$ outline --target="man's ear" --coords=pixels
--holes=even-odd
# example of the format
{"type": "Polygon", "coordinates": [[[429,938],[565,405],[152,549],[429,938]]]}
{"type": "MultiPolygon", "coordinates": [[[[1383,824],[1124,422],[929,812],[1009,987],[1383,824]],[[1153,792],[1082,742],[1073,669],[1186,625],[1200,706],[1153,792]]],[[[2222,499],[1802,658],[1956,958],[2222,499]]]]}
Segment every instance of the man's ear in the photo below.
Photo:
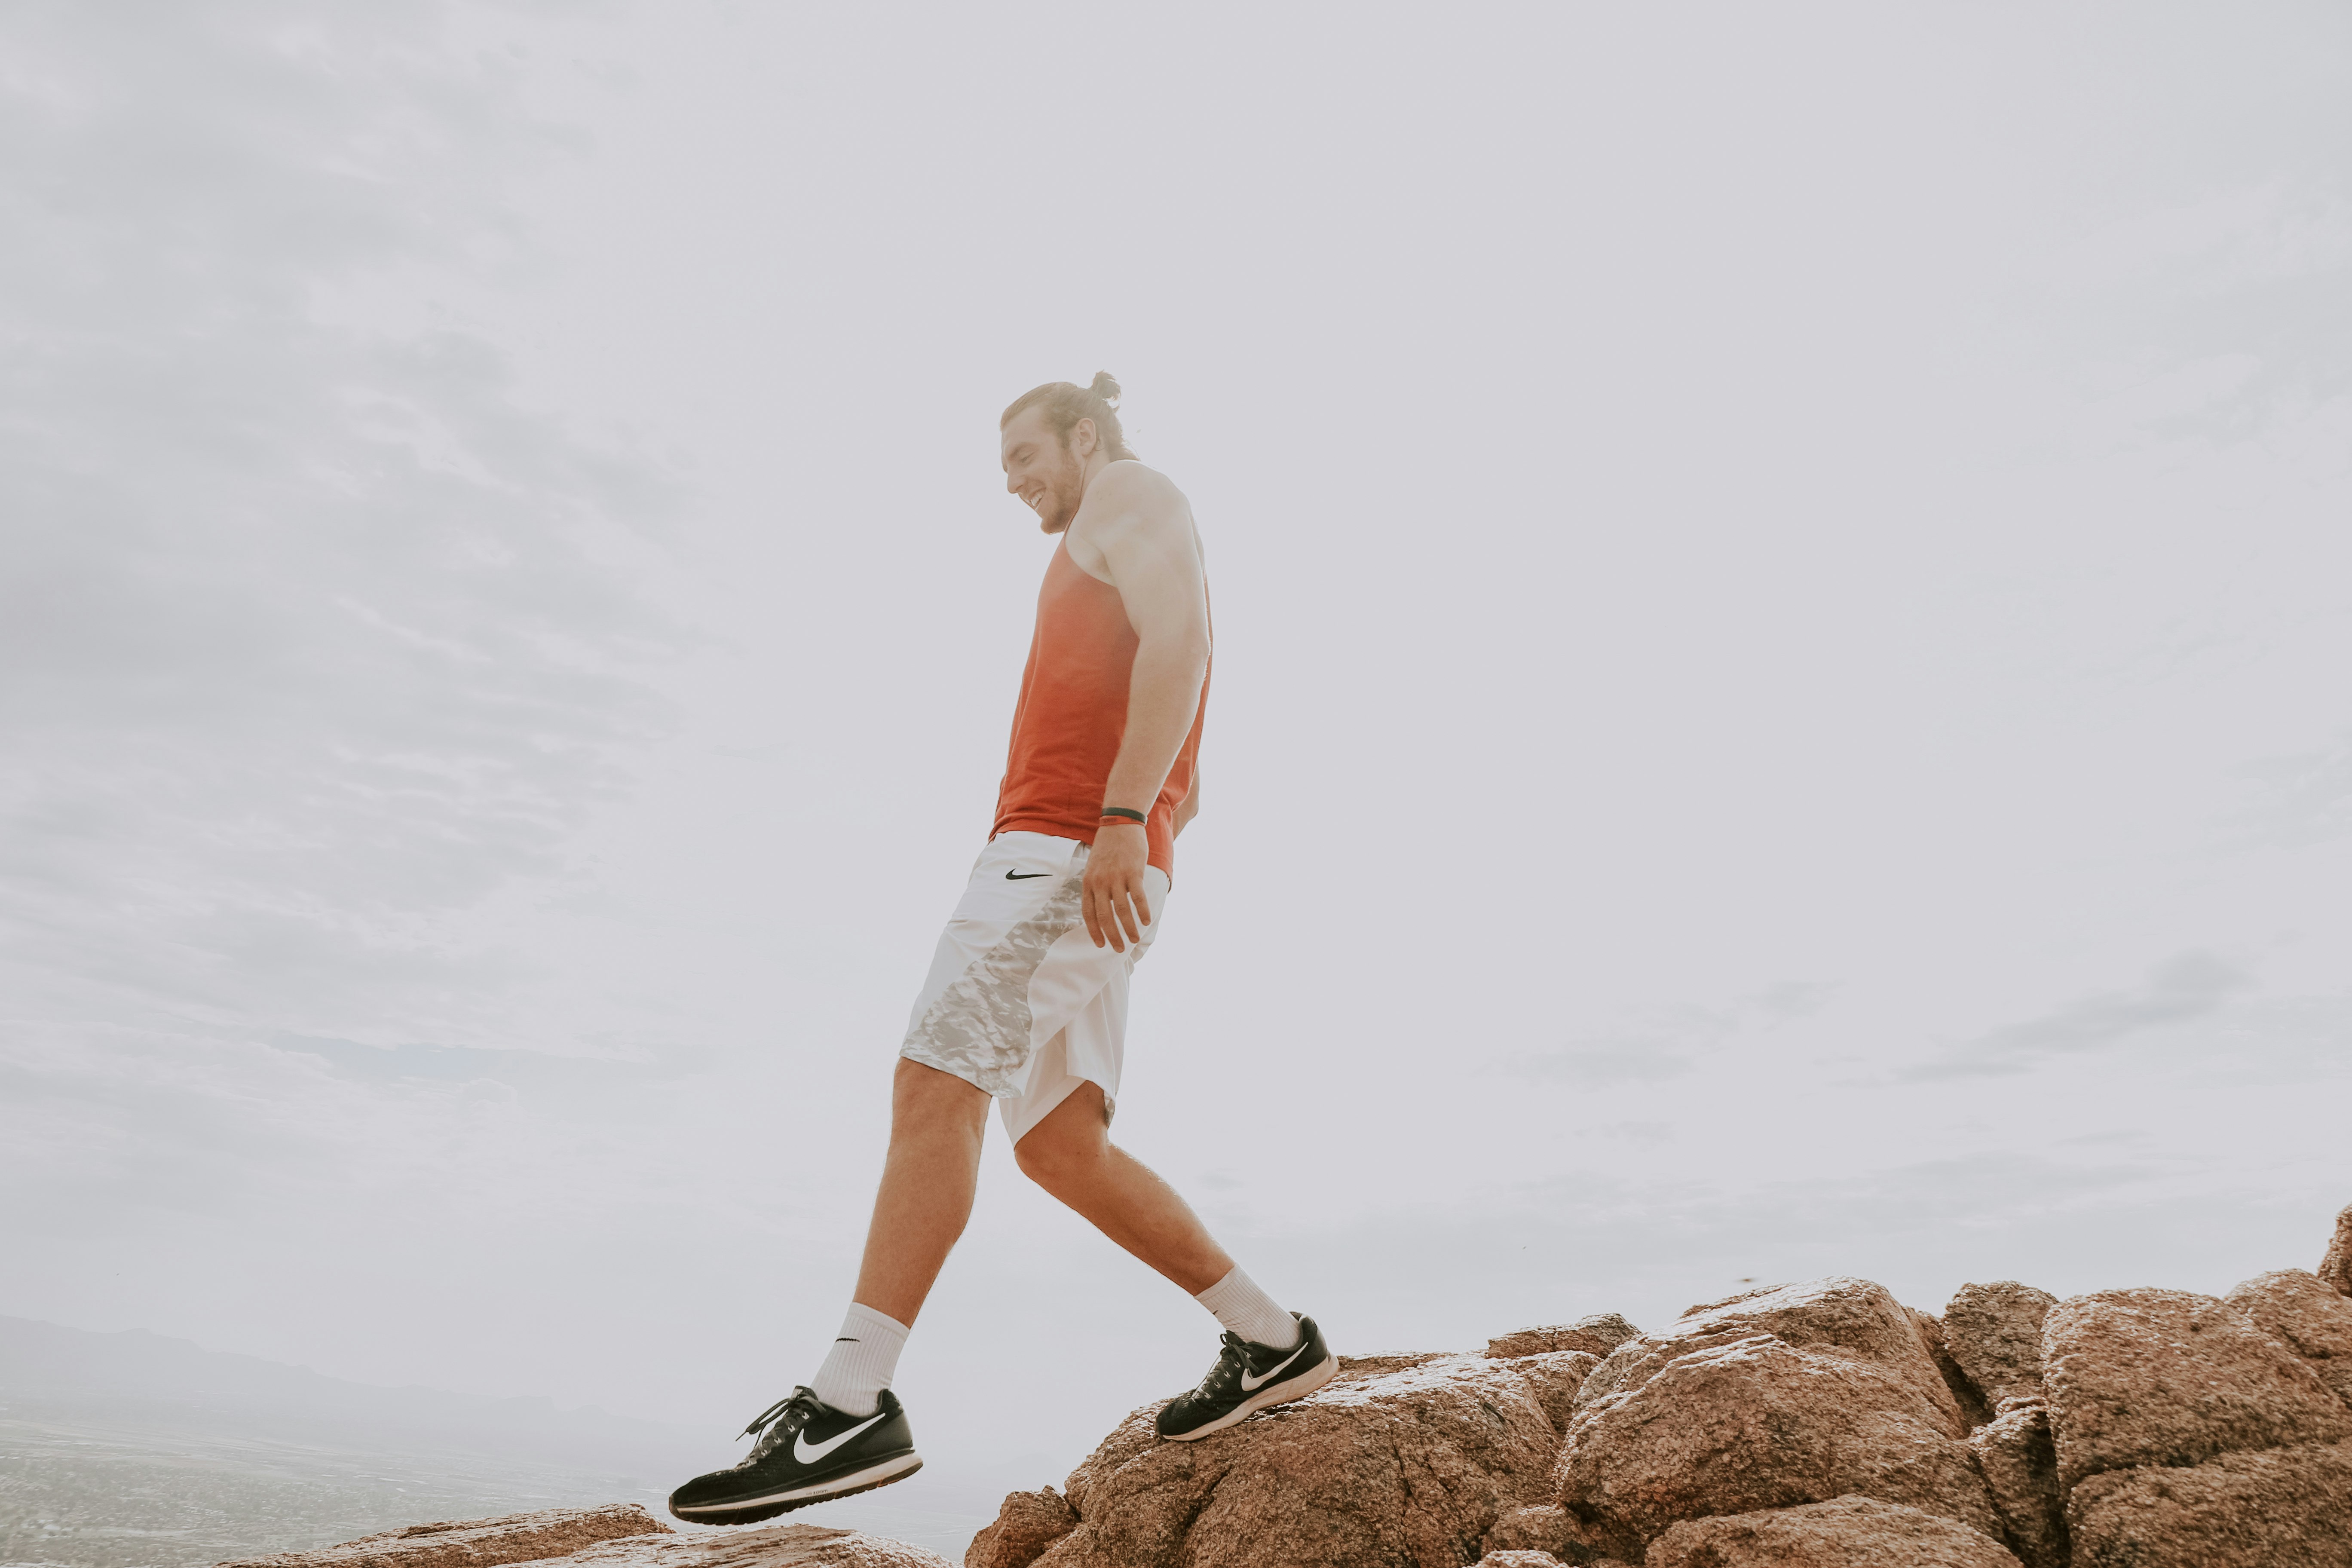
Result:
{"type": "Polygon", "coordinates": [[[1082,463],[1093,453],[1097,444],[1097,431],[1090,417],[1083,417],[1076,423],[1071,431],[1070,448],[1082,463]]]}

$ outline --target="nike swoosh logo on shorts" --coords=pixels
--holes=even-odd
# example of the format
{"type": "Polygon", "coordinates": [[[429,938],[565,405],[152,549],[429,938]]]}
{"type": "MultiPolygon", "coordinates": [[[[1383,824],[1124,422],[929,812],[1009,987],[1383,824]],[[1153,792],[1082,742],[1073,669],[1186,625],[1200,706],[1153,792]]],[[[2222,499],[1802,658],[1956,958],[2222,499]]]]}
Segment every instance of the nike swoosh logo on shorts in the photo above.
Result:
{"type": "Polygon", "coordinates": [[[1032,879],[1035,878],[1052,876],[1052,872],[1041,873],[1018,873],[1008,869],[1004,879],[1009,880],[1032,879]]]}
{"type": "Polygon", "coordinates": [[[887,1412],[877,1412],[876,1415],[824,1442],[812,1446],[808,1443],[804,1430],[795,1436],[793,1452],[795,1460],[803,1465],[814,1464],[863,1431],[886,1418],[887,1412]]]}
{"type": "Polygon", "coordinates": [[[1263,1375],[1255,1378],[1244,1370],[1240,1379],[1240,1384],[1243,1392],[1254,1392],[1271,1381],[1307,1351],[1309,1342],[1303,1342],[1299,1347],[1292,1355],[1263,1375]]]}

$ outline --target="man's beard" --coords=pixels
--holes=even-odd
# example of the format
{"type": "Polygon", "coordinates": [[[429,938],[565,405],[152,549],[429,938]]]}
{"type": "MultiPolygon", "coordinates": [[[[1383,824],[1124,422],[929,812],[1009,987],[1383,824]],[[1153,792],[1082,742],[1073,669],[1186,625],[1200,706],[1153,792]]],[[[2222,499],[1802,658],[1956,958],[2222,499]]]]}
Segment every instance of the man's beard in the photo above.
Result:
{"type": "Polygon", "coordinates": [[[1040,510],[1041,528],[1049,534],[1065,532],[1074,520],[1082,500],[1084,488],[1083,468],[1074,456],[1066,452],[1066,461],[1046,484],[1040,510]]]}

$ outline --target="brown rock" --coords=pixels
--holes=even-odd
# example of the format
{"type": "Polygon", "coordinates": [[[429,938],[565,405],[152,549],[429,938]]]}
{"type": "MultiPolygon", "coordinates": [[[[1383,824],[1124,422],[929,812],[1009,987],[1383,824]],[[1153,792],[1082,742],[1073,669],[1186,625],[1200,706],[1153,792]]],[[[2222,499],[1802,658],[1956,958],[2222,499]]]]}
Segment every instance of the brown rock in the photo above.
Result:
{"type": "Polygon", "coordinates": [[[955,1568],[950,1560],[922,1548],[856,1531],[797,1524],[754,1530],[736,1530],[614,1541],[595,1546],[565,1560],[562,1568],[955,1568]]]}
{"type": "Polygon", "coordinates": [[[1995,1419],[1971,1435],[1970,1446],[2003,1523],[2008,1545],[2027,1568],[2066,1568],[2069,1553],[2054,1450],[2046,1407],[2040,1400],[2008,1399],[1995,1419]]]}
{"type": "Polygon", "coordinates": [[[1365,1356],[1340,1356],[1337,1381],[1363,1381],[1449,1358],[1446,1352],[1418,1352],[1365,1356]]]}
{"type": "Polygon", "coordinates": [[[2075,1568],[2352,1568],[2352,1442],[2226,1454],[2191,1468],[2156,1467],[2114,1470],[2091,1478],[2073,1491],[2067,1510],[2075,1568]]]}
{"type": "Polygon", "coordinates": [[[1479,1560],[1474,1568],[1562,1568],[1560,1559],[1549,1553],[1533,1550],[1507,1550],[1489,1552],[1479,1560]]]}
{"type": "Polygon", "coordinates": [[[1969,1428],[1912,1314],[1880,1286],[1860,1279],[1836,1278],[1750,1291],[1689,1312],[1666,1331],[1635,1335],[1617,1347],[1589,1377],[1580,1395],[1580,1407],[1614,1394],[1632,1393],[1678,1356],[1765,1332],[1793,1346],[1863,1364],[1914,1390],[1930,1408],[1932,1425],[1952,1437],[1964,1437],[1969,1428]]]}
{"type": "Polygon", "coordinates": [[[2042,1335],[2043,1320],[2057,1300],[2048,1292],[2011,1280],[1963,1285],[1947,1306],[1941,1330],[1948,1351],[1991,1406],[2010,1398],[2042,1394],[2042,1335]]]}
{"type": "Polygon", "coordinates": [[[1561,1504],[1588,1529],[1592,1545],[1630,1558],[1677,1521],[1811,1503],[1856,1494],[1954,1518],[1992,1537],[2002,1528],[1965,1442],[1949,1432],[1949,1394],[1936,1383],[1941,1405],[1930,1405],[1915,1385],[1871,1364],[1793,1346],[1759,1332],[1731,1343],[1684,1353],[1629,1388],[1592,1399],[1592,1375],[1556,1470],[1561,1504]]]}
{"type": "Polygon", "coordinates": [[[1991,1538],[1946,1517],[1856,1496],[1793,1508],[1689,1521],[1675,1524],[1652,1545],[1644,1561],[1648,1568],[2018,1568],[2018,1559],[1991,1538]]]}
{"type": "Polygon", "coordinates": [[[1037,1568],[1455,1568],[1476,1558],[1484,1537],[1507,1511],[1542,1500],[1557,1434],[1539,1403],[1538,1382],[1517,1363],[1459,1355],[1368,1379],[1337,1381],[1317,1394],[1195,1443],[1160,1442],[1151,1426],[1158,1405],[1134,1412],[1069,1478],[1066,1492],[1080,1524],[1037,1560],[1037,1568]]]}
{"type": "Polygon", "coordinates": [[[1994,1414],[1990,1402],[1948,1352],[1942,1320],[1916,1309],[1906,1309],[1922,1336],[1939,1373],[1958,1407],[1965,1424],[1972,1430],[1988,1423],[1994,1414]]]}
{"type": "Polygon", "coordinates": [[[2308,1366],[2234,1309],[2213,1298],[2168,1289],[2105,1291],[2063,1301],[2044,1320],[2044,1370],[2061,1486],[2070,1492],[2094,1474],[2135,1467],[2193,1465],[2224,1452],[2336,1441],[2352,1435],[2352,1415],[2308,1366]]]}
{"type": "Polygon", "coordinates": [[[1570,1324],[1524,1329],[1491,1341],[1484,1353],[1490,1359],[1507,1359],[1562,1351],[1585,1352],[1600,1359],[1640,1331],[1620,1315],[1612,1313],[1585,1317],[1570,1324]]]}
{"type": "Polygon", "coordinates": [[[1538,1404],[1556,1431],[1564,1434],[1573,1415],[1581,1386],[1601,1358],[1589,1352],[1570,1351],[1512,1358],[1513,1368],[1527,1376],[1538,1404]]]}
{"type": "Polygon", "coordinates": [[[1506,1514],[1488,1533],[1482,1545],[1488,1553],[1508,1550],[1543,1551],[1569,1563],[1587,1565],[1609,1560],[1609,1552],[1624,1547],[1611,1547],[1612,1533],[1578,1519],[1556,1503],[1518,1509],[1506,1514]]]}
{"type": "Polygon", "coordinates": [[[1062,1495],[1050,1486],[1036,1491],[1011,1493],[1004,1499],[996,1520],[976,1535],[965,1552],[965,1568],[1026,1568],[1049,1547],[1077,1526],[1077,1517],[1062,1495]]]}
{"type": "Polygon", "coordinates": [[[2233,1288],[2223,1300],[2253,1320],[2259,1328],[2287,1343],[2299,1355],[2309,1360],[2352,1359],[2352,1300],[2331,1289],[2315,1275],[2297,1268],[2262,1274],[2233,1288]]]}
{"type": "Polygon", "coordinates": [[[665,1536],[675,1533],[637,1504],[616,1504],[587,1509],[555,1509],[487,1519],[419,1524],[313,1551],[235,1560],[220,1568],[481,1568],[567,1555],[602,1542],[622,1537],[665,1536]]]}
{"type": "Polygon", "coordinates": [[[2310,1365],[2340,1399],[2352,1405],[2352,1298],[2336,1293],[2315,1274],[2292,1268],[2258,1276],[2233,1288],[2224,1299],[2252,1320],[2257,1327],[2285,1344],[2310,1365]]]}
{"type": "Polygon", "coordinates": [[[1490,1556],[1497,1552],[1528,1550],[1559,1555],[1576,1536],[1575,1528],[1565,1509],[1556,1504],[1540,1504],[1516,1509],[1503,1515],[1484,1537],[1483,1548],[1490,1556]]]}
{"type": "Polygon", "coordinates": [[[1757,1287],[1708,1302],[1696,1304],[1685,1310],[1681,1318],[1690,1318],[1729,1305],[1773,1293],[1790,1287],[1783,1284],[1757,1287]]]}
{"type": "Polygon", "coordinates": [[[2352,1297],[2352,1205],[2347,1205],[2336,1217],[2335,1232],[2316,1273],[2323,1282],[2343,1294],[2352,1297]]]}
{"type": "Polygon", "coordinates": [[[950,1560],[919,1547],[860,1532],[801,1524],[758,1530],[679,1533],[662,1524],[635,1504],[589,1510],[556,1510],[495,1519],[417,1526],[310,1552],[242,1561],[277,1568],[361,1568],[380,1563],[389,1568],[473,1568],[487,1564],[560,1560],[566,1568],[954,1568],[950,1560]]]}

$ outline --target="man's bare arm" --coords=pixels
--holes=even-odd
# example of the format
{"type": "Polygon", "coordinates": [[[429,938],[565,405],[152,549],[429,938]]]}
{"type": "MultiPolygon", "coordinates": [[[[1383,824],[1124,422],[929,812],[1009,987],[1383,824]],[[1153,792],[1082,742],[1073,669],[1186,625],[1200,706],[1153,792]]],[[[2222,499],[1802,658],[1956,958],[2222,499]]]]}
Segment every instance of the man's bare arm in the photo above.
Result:
{"type": "MultiPolygon", "coordinates": [[[[1204,574],[1188,503],[1171,481],[1139,464],[1118,462],[1103,470],[1091,486],[1070,531],[1074,561],[1117,587],[1138,639],[1123,742],[1108,780],[1104,804],[1149,814],[1196,718],[1211,651],[1204,574]]],[[[1123,952],[1122,937],[1138,941],[1149,916],[1140,883],[1149,845],[1139,827],[1100,829],[1088,864],[1086,916],[1089,935],[1123,952]]]]}

